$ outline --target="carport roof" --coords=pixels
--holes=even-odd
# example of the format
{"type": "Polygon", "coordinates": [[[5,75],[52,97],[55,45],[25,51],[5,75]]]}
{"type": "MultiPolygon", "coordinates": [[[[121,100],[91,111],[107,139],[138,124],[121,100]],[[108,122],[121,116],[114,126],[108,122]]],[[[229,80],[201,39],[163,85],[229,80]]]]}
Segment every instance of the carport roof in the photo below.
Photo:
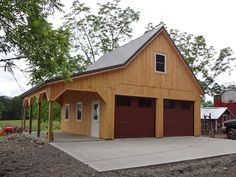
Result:
{"type": "Polygon", "coordinates": [[[234,117],[232,113],[229,111],[227,107],[210,107],[206,108],[201,108],[201,119],[204,119],[204,115],[205,115],[209,116],[207,115],[211,114],[211,119],[219,119],[223,113],[225,113],[227,111],[234,117]]]}

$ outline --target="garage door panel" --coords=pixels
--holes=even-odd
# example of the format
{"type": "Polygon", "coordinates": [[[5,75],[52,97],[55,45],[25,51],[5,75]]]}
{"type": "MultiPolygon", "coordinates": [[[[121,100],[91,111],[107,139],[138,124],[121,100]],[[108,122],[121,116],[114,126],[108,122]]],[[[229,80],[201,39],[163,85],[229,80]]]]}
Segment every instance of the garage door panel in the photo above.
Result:
{"type": "Polygon", "coordinates": [[[164,103],[165,107],[164,108],[164,136],[193,136],[194,128],[194,117],[193,102],[189,101],[171,100],[164,100],[164,102],[167,101],[167,103],[164,103]]]}
{"type": "Polygon", "coordinates": [[[135,130],[136,134],[136,137],[153,137],[155,133],[155,126],[153,126],[153,122],[150,123],[144,122],[141,124],[141,123],[136,125],[136,132],[135,130]],[[149,127],[149,129],[146,128],[149,127]]]}
{"type": "Polygon", "coordinates": [[[129,138],[134,136],[134,127],[132,123],[133,122],[119,122],[119,126],[116,126],[116,134],[119,135],[119,138],[129,138]],[[129,134],[128,135],[130,136],[127,136],[127,131],[122,127],[126,127],[129,131],[128,130],[129,134]]]}
{"type": "Polygon", "coordinates": [[[130,97],[126,98],[131,102],[125,106],[126,105],[121,102],[126,100],[127,99],[122,96],[116,96],[116,100],[115,119],[115,138],[120,138],[141,137],[153,137],[155,134],[155,99],[146,98],[130,97]],[[117,100],[119,100],[119,102],[117,105],[117,100]]]}

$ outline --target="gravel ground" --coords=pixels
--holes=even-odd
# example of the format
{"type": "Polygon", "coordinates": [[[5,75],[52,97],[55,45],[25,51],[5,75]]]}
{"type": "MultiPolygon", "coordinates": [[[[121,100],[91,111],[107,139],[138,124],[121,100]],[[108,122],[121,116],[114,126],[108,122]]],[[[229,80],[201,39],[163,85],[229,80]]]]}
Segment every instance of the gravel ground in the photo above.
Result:
{"type": "Polygon", "coordinates": [[[181,177],[194,177],[192,176],[201,177],[232,177],[236,176],[236,154],[212,158],[201,160],[197,160],[171,164],[146,167],[112,171],[99,173],[93,169],[63,152],[57,149],[51,145],[40,140],[30,138],[24,135],[14,134],[0,140],[0,177],[20,177],[18,176],[26,177],[30,176],[37,177],[80,177],[78,176],[89,177],[93,176],[100,177],[135,177],[133,176],[142,177],[168,177],[172,176],[181,177]]]}

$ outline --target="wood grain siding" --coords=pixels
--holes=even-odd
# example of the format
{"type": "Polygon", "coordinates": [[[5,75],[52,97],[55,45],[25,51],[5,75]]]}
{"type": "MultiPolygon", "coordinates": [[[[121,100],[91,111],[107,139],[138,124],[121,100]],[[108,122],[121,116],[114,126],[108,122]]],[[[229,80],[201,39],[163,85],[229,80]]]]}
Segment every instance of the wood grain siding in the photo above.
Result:
{"type": "MultiPolygon", "coordinates": [[[[90,112],[89,105],[95,95],[101,100],[101,112],[100,137],[113,139],[114,137],[115,95],[122,95],[140,97],[156,98],[156,137],[163,137],[163,103],[162,105],[163,99],[188,100],[194,102],[194,136],[200,136],[200,95],[203,94],[201,89],[194,78],[186,65],[166,34],[165,32],[162,32],[153,40],[125,67],[95,74],[91,74],[87,76],[81,76],[72,79],[72,82],[65,83],[64,81],[59,81],[48,85],[39,90],[34,92],[24,99],[28,99],[34,95],[38,95],[41,91],[46,90],[49,100],[53,100],[57,101],[62,93],[63,95],[63,104],[68,102],[76,105],[77,101],[87,102],[83,104],[83,112],[85,119],[80,123],[76,122],[76,119],[66,122],[62,121],[62,130],[68,132],[89,134],[90,130],[90,112]],[[165,74],[162,74],[155,72],[155,53],[161,53],[166,55],[167,70],[165,74]],[[68,93],[64,93],[65,90],[76,90],[81,93],[74,92],[68,93]],[[87,92],[87,94],[82,94],[82,92],[87,92]]],[[[75,106],[71,106],[73,118],[76,118],[75,106]]]]}
{"type": "MultiPolygon", "coordinates": [[[[91,112],[91,107],[92,101],[97,100],[98,100],[103,104],[104,104],[99,95],[95,93],[74,91],[67,91],[60,97],[63,97],[63,104],[61,114],[62,119],[61,120],[61,128],[63,132],[73,133],[77,134],[86,135],[90,136],[90,132],[91,112]],[[81,102],[83,105],[82,112],[81,121],[77,121],[76,116],[76,106],[77,102],[81,102]],[[65,104],[69,104],[69,117],[67,121],[64,116],[65,114],[65,110],[64,108],[65,104]]],[[[103,109],[101,109],[101,117],[103,114],[103,109]]],[[[100,122],[103,123],[103,119],[101,119],[100,122]]],[[[104,132],[100,132],[101,135],[104,132]]]]}

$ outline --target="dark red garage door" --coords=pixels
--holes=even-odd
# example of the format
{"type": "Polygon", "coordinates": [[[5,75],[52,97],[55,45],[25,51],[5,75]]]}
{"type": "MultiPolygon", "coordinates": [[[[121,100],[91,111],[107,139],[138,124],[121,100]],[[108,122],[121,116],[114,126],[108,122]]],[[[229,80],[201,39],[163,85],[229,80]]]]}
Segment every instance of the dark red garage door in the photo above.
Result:
{"type": "Polygon", "coordinates": [[[168,100],[164,100],[164,135],[165,137],[170,136],[193,136],[194,132],[194,105],[192,101],[169,100],[168,100]]]}
{"type": "Polygon", "coordinates": [[[155,99],[149,98],[127,97],[129,96],[116,96],[115,107],[115,133],[114,131],[115,138],[124,138],[145,137],[154,137],[155,135],[155,99]]]}

